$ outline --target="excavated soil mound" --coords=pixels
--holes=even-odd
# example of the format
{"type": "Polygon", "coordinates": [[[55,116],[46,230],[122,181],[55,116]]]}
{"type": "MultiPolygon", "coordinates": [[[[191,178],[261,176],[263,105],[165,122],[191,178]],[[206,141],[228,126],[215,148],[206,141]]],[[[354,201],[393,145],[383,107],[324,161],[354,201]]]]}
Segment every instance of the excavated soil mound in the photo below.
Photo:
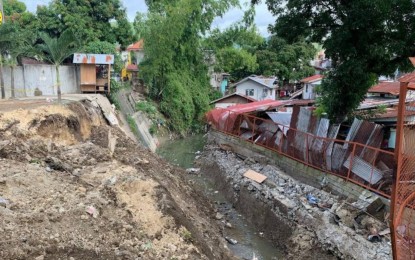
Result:
{"type": "Polygon", "coordinates": [[[207,217],[215,215],[211,205],[186,184],[182,171],[168,164],[131,140],[118,128],[108,127],[99,110],[87,102],[58,106],[38,107],[30,111],[24,110],[0,112],[0,234],[0,259],[205,259],[234,259],[229,253],[214,221],[207,217]]]}

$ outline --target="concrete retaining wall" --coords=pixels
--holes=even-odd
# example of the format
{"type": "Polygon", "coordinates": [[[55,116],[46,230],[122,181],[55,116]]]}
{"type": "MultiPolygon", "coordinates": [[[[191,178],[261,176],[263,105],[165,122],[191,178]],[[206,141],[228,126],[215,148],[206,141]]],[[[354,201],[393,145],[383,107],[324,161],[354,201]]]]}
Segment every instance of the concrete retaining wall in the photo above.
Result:
{"type": "Polygon", "coordinates": [[[307,166],[290,158],[265,148],[239,139],[216,131],[210,131],[210,136],[217,144],[228,145],[231,147],[232,151],[243,156],[252,158],[261,163],[270,163],[279,167],[289,175],[295,179],[301,182],[316,188],[321,188],[323,184],[328,186],[335,194],[346,196],[357,200],[363,196],[367,197],[369,196],[378,197],[377,195],[361,187],[337,177],[307,166]]]}
{"type": "MultiPolygon", "coordinates": [[[[36,87],[42,92],[42,95],[57,95],[56,80],[56,73],[55,66],[51,65],[38,64],[32,65],[16,66],[14,70],[15,92],[15,97],[30,97],[35,95],[36,87]]],[[[79,84],[80,80],[79,75],[80,75],[78,66],[59,66],[62,95],[63,94],[73,94],[80,93],[80,89],[79,84]]],[[[6,98],[11,97],[11,68],[6,66],[3,68],[3,72],[6,94],[6,98]]]]}

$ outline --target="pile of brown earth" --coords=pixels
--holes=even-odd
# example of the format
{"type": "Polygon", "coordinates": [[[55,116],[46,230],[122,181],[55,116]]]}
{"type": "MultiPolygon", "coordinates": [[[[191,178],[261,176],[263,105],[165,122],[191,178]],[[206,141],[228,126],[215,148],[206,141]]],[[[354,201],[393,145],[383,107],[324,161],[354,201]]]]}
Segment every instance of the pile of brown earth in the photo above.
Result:
{"type": "Polygon", "coordinates": [[[99,109],[86,101],[70,103],[64,106],[53,105],[41,106],[27,110],[21,109],[4,112],[0,111],[0,234],[0,259],[209,259],[233,259],[220,235],[220,230],[209,216],[214,216],[213,206],[186,184],[183,171],[170,165],[129,139],[120,128],[108,126],[99,109]]]}

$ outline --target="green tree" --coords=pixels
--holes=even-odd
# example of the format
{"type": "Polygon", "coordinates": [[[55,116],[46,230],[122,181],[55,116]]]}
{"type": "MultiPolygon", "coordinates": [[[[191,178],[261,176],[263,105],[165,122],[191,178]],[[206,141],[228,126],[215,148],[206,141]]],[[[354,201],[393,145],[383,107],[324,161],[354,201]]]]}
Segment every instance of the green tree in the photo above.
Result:
{"type": "Polygon", "coordinates": [[[38,44],[37,46],[42,53],[44,54],[44,58],[50,62],[55,65],[58,100],[59,104],[61,101],[61,91],[60,84],[61,86],[59,67],[63,62],[67,58],[78,50],[79,50],[79,43],[77,39],[71,30],[67,30],[61,33],[60,38],[53,38],[45,33],[41,33],[40,36],[42,43],[38,44]]]}
{"type": "Polygon", "coordinates": [[[131,25],[126,18],[126,12],[119,0],[54,0],[47,6],[37,8],[37,18],[36,25],[40,31],[44,31],[52,37],[58,37],[64,31],[68,29],[72,30],[77,38],[84,44],[95,41],[105,41],[113,43],[118,42],[123,48],[131,43],[132,31],[131,25]]]}
{"type": "Polygon", "coordinates": [[[271,53],[257,53],[257,55],[261,55],[261,59],[259,59],[259,63],[263,63],[274,66],[274,73],[280,80],[285,82],[296,81],[313,74],[315,70],[311,67],[310,63],[314,58],[317,52],[315,48],[312,44],[300,39],[297,41],[289,44],[284,40],[274,35],[270,39],[267,46],[267,50],[276,54],[275,56],[271,54],[271,58],[276,60],[272,60],[263,55],[271,53]]]}
{"type": "MultiPolygon", "coordinates": [[[[266,0],[269,8],[277,18],[273,31],[279,36],[291,43],[295,42],[305,37],[311,41],[321,43],[326,51],[326,55],[333,60],[333,69],[328,74],[321,87],[321,97],[319,101],[320,111],[325,111],[333,121],[340,122],[349,114],[358,107],[367,91],[375,82],[378,75],[383,74],[390,74],[398,68],[405,70],[409,68],[407,57],[415,54],[415,47],[413,43],[415,39],[415,2],[410,0],[365,0],[333,1],[291,0],[287,1],[277,0],[266,0]]],[[[253,4],[260,1],[252,0],[253,4]]]]}
{"type": "Polygon", "coordinates": [[[17,0],[3,0],[3,9],[5,16],[12,16],[12,15],[17,13],[18,14],[24,13],[26,11],[26,7],[25,3],[22,2],[17,0]]]}
{"type": "Polygon", "coordinates": [[[112,43],[99,41],[94,41],[96,42],[91,42],[87,45],[84,47],[82,51],[86,53],[99,54],[113,54],[115,59],[114,66],[114,70],[119,72],[124,66],[120,55],[116,50],[116,45],[112,43]]]}
{"type": "Polygon", "coordinates": [[[142,72],[152,97],[160,102],[161,111],[170,119],[170,125],[175,131],[184,134],[192,129],[203,116],[209,105],[209,94],[210,88],[207,73],[207,67],[204,63],[204,52],[201,46],[202,36],[209,30],[214,18],[224,14],[229,7],[237,3],[237,1],[219,0],[146,0],[149,10],[148,17],[145,23],[145,30],[143,36],[145,44],[145,60],[142,65],[142,72]]]}
{"type": "Polygon", "coordinates": [[[258,67],[257,61],[257,57],[251,54],[247,51],[240,48],[228,47],[222,49],[218,51],[216,55],[217,61],[217,65],[216,70],[219,71],[229,72],[234,80],[237,80],[253,74],[255,73],[258,67]]]}
{"type": "Polygon", "coordinates": [[[146,29],[146,25],[145,23],[147,19],[147,15],[145,13],[137,12],[134,20],[133,25],[134,32],[136,39],[140,39],[142,38],[144,34],[146,29]]]}

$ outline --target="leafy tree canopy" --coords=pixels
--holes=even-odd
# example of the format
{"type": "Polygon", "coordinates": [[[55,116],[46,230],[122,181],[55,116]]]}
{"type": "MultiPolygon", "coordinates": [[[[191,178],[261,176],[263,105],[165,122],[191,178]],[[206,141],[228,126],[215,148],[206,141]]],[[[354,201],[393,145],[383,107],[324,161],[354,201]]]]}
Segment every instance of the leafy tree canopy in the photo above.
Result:
{"type": "Polygon", "coordinates": [[[259,74],[263,74],[265,75],[271,73],[276,76],[282,81],[288,82],[291,81],[297,81],[314,73],[314,69],[310,66],[310,62],[315,58],[316,50],[312,44],[303,40],[299,40],[290,44],[284,40],[274,35],[270,39],[265,50],[261,50],[257,52],[258,60],[260,67],[259,74]]]}
{"type": "Polygon", "coordinates": [[[4,0],[3,3],[3,9],[5,16],[11,16],[14,14],[20,14],[25,12],[26,11],[26,7],[25,3],[22,2],[17,0],[4,0]]]}
{"type": "Polygon", "coordinates": [[[99,41],[89,42],[82,50],[86,53],[99,54],[113,54],[115,57],[114,71],[119,71],[122,69],[123,65],[120,54],[116,51],[116,45],[112,43],[99,41]]]}
{"type": "Polygon", "coordinates": [[[83,44],[95,41],[105,41],[113,43],[118,42],[124,48],[133,41],[132,34],[132,27],[126,17],[126,12],[119,0],[54,0],[47,6],[39,6],[36,13],[37,17],[36,26],[38,29],[47,33],[53,37],[59,36],[64,31],[69,28],[75,33],[75,36],[81,40],[83,44]],[[110,23],[115,20],[114,26],[110,23]]]}
{"type": "Polygon", "coordinates": [[[209,29],[215,17],[223,15],[230,6],[238,4],[238,0],[146,0],[149,10],[148,17],[145,21],[145,29],[143,35],[145,46],[145,60],[142,66],[142,72],[147,83],[152,97],[160,102],[161,111],[170,119],[172,129],[183,134],[195,128],[201,118],[209,107],[209,93],[211,89],[207,75],[207,67],[204,62],[204,52],[201,45],[202,37],[209,29]]]}
{"type": "MultiPolygon", "coordinates": [[[[368,89],[374,84],[378,75],[383,74],[390,74],[398,68],[405,71],[410,67],[406,57],[415,55],[414,41],[415,37],[415,2],[410,0],[358,0],[338,1],[290,0],[286,1],[278,0],[265,0],[270,10],[277,18],[273,31],[280,37],[286,39],[288,43],[293,43],[305,37],[309,40],[321,43],[326,51],[326,55],[333,60],[333,70],[329,72],[321,87],[320,111],[327,112],[332,120],[340,122],[359,105],[368,89]]],[[[253,0],[252,3],[257,3],[261,0],[253,0]]]]}

